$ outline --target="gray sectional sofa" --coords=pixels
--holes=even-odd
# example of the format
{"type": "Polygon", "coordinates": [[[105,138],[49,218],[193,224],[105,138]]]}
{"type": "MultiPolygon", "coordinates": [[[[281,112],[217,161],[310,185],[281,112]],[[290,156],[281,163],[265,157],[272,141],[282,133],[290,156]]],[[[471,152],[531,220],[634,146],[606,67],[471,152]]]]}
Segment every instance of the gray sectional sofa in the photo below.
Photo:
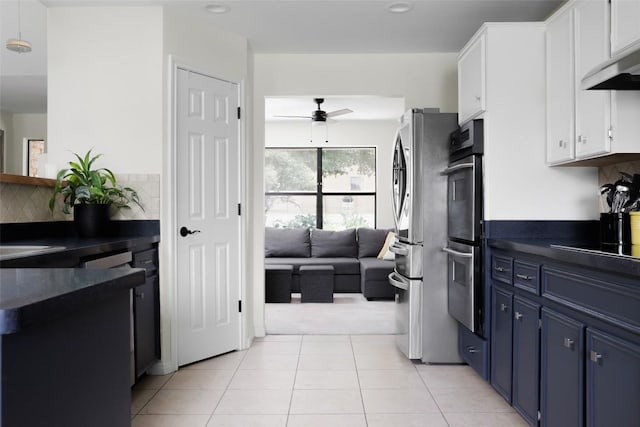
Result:
{"type": "Polygon", "coordinates": [[[395,290],[388,282],[387,277],[393,270],[395,262],[377,258],[389,230],[364,228],[335,231],[302,228],[290,229],[283,229],[267,227],[265,231],[265,265],[293,265],[292,292],[300,292],[300,281],[299,268],[303,265],[331,265],[334,269],[334,292],[361,292],[367,299],[378,298],[394,298],[395,290]]]}

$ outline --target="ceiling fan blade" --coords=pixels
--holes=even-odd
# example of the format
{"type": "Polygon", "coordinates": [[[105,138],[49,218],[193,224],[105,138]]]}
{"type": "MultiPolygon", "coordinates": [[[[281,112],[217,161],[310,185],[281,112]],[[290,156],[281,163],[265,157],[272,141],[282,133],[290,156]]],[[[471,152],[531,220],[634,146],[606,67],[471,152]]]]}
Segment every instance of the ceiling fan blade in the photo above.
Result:
{"type": "Polygon", "coordinates": [[[348,114],[354,112],[350,109],[340,109],[342,110],[338,110],[327,113],[327,117],[335,117],[341,115],[348,114]]]}
{"type": "Polygon", "coordinates": [[[299,118],[310,119],[313,117],[309,116],[305,116],[291,115],[275,115],[272,117],[283,118],[299,118]]]}

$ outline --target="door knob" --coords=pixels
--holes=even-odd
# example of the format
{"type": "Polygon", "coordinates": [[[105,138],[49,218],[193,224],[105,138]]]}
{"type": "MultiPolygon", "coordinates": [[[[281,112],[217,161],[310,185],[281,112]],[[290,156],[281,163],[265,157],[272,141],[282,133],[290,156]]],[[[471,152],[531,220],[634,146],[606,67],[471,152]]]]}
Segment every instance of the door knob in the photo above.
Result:
{"type": "Polygon", "coordinates": [[[182,237],[193,234],[202,232],[199,230],[190,230],[186,227],[182,226],[184,227],[181,227],[179,232],[182,237]]]}

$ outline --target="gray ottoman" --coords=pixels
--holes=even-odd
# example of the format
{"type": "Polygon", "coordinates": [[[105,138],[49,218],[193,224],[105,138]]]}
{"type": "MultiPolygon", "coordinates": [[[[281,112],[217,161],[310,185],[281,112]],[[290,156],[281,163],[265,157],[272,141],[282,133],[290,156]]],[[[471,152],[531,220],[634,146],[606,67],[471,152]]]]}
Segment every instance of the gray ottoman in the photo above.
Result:
{"type": "Polygon", "coordinates": [[[308,302],[333,303],[334,278],[334,268],[330,265],[304,265],[299,267],[300,279],[301,302],[308,302]]]}
{"type": "Polygon", "coordinates": [[[265,265],[265,303],[291,303],[291,288],[293,268],[293,265],[265,265]]]}

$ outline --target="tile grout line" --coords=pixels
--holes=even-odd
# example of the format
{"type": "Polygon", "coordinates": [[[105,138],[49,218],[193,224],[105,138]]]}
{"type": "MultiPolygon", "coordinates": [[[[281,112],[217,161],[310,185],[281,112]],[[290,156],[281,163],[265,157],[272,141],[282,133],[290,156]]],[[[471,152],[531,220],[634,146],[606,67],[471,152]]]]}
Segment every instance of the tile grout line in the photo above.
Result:
{"type": "MultiPolygon", "coordinates": [[[[242,363],[247,356],[249,350],[245,350],[244,354],[238,363],[228,383],[222,393],[218,401],[210,414],[205,427],[211,422],[216,410],[217,409],[226,393],[229,389],[229,387],[240,367],[242,363]]],[[[241,350],[235,350],[238,351],[243,351],[241,350]]]]}
{"type": "Polygon", "coordinates": [[[295,385],[297,378],[301,355],[302,347],[305,340],[305,335],[301,335],[301,338],[299,344],[298,355],[296,363],[296,367],[292,386],[288,409],[286,415],[285,426],[289,426],[289,420],[291,412],[291,407],[293,399],[293,395],[295,390],[295,385]]]}
{"type": "Polygon", "coordinates": [[[365,427],[368,427],[368,421],[367,412],[365,407],[364,398],[362,393],[362,389],[359,372],[356,359],[354,347],[353,346],[352,335],[349,335],[349,343],[351,348],[354,365],[356,376],[358,383],[358,389],[360,396],[363,410],[363,414],[365,422],[365,427]]]}

